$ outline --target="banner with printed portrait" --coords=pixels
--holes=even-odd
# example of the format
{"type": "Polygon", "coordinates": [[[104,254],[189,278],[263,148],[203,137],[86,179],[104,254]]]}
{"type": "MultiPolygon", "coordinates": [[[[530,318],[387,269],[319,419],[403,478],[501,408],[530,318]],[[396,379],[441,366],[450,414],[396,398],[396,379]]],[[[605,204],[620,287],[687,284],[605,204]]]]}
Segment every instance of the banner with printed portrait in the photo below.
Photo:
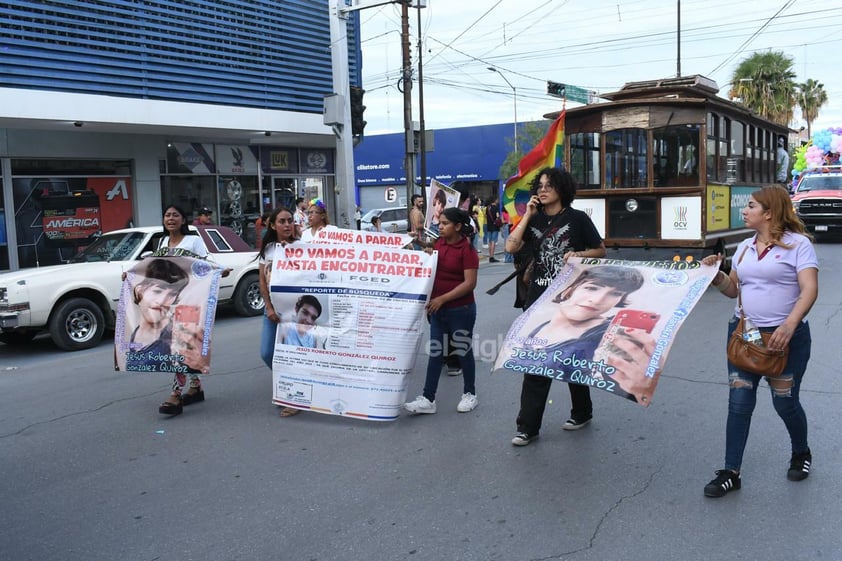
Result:
{"type": "Polygon", "coordinates": [[[326,244],[304,244],[294,243],[276,252],[270,280],[272,306],[280,317],[273,360],[273,404],[323,413],[379,421],[396,420],[404,403],[408,377],[414,367],[421,338],[427,326],[425,311],[436,270],[437,255],[380,245],[326,244]]]}
{"type": "Polygon", "coordinates": [[[561,273],[534,304],[516,320],[507,334],[494,366],[495,370],[543,376],[607,391],[646,406],[650,403],[668,352],[681,325],[717,273],[717,268],[696,262],[643,262],[587,258],[571,258],[561,273]]]}
{"type": "Polygon", "coordinates": [[[211,341],[222,267],[212,262],[187,256],[152,256],[142,260],[128,271],[122,287],[115,328],[115,370],[131,372],[210,373],[211,341]]]}
{"type": "Polygon", "coordinates": [[[460,193],[456,190],[434,179],[432,179],[427,190],[427,208],[425,218],[425,229],[428,235],[438,239],[439,233],[439,218],[444,209],[458,206],[460,201],[460,193]]]}

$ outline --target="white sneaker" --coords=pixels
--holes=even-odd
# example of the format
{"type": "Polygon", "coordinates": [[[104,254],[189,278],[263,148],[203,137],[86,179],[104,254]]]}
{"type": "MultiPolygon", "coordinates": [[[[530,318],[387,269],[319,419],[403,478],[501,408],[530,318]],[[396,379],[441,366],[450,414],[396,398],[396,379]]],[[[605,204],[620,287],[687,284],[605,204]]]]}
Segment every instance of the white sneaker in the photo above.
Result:
{"type": "Polygon", "coordinates": [[[477,407],[478,403],[477,397],[474,394],[468,393],[463,394],[459,403],[457,407],[457,411],[461,413],[473,411],[477,407]]]}
{"type": "Polygon", "coordinates": [[[463,371],[460,367],[448,367],[447,370],[447,375],[450,376],[457,376],[462,375],[463,371]]]}
{"type": "Polygon", "coordinates": [[[404,403],[404,409],[409,412],[415,414],[432,414],[436,413],[436,405],[434,401],[432,402],[422,395],[417,397],[414,401],[404,403]]]}

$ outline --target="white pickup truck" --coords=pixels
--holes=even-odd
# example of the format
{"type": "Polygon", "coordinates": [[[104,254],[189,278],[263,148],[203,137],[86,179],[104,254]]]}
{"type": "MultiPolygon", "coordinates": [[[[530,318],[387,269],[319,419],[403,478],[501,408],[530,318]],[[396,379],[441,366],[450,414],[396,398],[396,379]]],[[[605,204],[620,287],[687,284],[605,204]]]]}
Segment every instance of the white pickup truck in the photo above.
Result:
{"type": "MultiPolygon", "coordinates": [[[[162,227],[130,228],[109,232],[98,238],[67,263],[0,274],[0,341],[7,344],[23,344],[29,342],[39,331],[47,330],[55,344],[61,349],[69,351],[85,349],[98,345],[107,328],[113,328],[122,282],[122,273],[128,270],[143,256],[156,249],[163,234],[162,227]]],[[[233,271],[220,280],[219,303],[231,303],[240,315],[253,316],[262,313],[264,305],[259,289],[257,253],[229,228],[222,226],[190,226],[191,230],[199,232],[209,251],[209,259],[233,271]]]]}

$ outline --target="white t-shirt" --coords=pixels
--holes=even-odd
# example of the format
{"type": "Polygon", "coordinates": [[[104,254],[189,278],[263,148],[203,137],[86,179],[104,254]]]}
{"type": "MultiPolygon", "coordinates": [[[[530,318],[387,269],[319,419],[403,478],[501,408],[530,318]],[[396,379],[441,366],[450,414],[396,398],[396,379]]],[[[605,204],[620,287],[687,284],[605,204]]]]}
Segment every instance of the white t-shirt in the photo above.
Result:
{"type": "MultiPolygon", "coordinates": [[[[300,240],[301,242],[306,243],[312,242],[314,240],[314,236],[311,228],[306,228],[302,233],[300,240]]],[[[337,230],[337,227],[329,224],[319,229],[321,230],[337,230]]]]}
{"type": "Polygon", "coordinates": [[[272,268],[276,250],[282,245],[274,242],[266,245],[264,249],[264,257],[259,259],[259,263],[263,270],[267,286],[270,284],[272,268]]]}
{"type": "MultiPolygon", "coordinates": [[[[200,235],[194,235],[186,235],[175,247],[189,251],[201,257],[206,258],[208,257],[208,251],[200,235]]],[[[168,248],[170,239],[169,236],[164,236],[161,241],[160,248],[168,248]]]]}

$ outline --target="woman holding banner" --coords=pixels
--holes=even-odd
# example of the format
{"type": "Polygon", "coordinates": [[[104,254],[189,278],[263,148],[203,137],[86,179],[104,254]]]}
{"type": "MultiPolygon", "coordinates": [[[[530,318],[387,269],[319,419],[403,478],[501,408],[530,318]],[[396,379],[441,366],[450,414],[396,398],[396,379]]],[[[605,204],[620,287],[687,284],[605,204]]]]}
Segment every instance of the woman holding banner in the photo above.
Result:
{"type": "MultiPolygon", "coordinates": [[[[788,193],[783,187],[773,186],[754,191],[742,211],[742,217],[746,227],[756,231],[756,235],[740,243],[735,253],[730,274],[718,273],[712,283],[728,298],[741,298],[729,322],[728,339],[735,329],[739,318],[741,304],[744,314],[763,332],[772,333],[767,343],[770,349],[789,349],[788,359],[781,377],[767,378],[775,410],[784,423],[789,434],[792,452],[787,477],[790,481],[800,481],[807,478],[810,473],[812,458],[808,442],[808,427],[806,415],[799,399],[800,387],[811,352],[811,333],[806,317],[818,295],[818,262],[814,248],[803,224],[794,212],[788,193]]],[[[720,497],[741,487],[740,471],[761,376],[739,369],[729,362],[729,403],[726,430],[726,444],[724,468],[716,472],[717,476],[704,487],[706,497],[720,497]]],[[[704,257],[703,264],[714,265],[721,260],[721,254],[704,257]]]]}
{"type": "MultiPolygon", "coordinates": [[[[506,241],[506,251],[510,253],[526,252],[525,260],[530,261],[528,287],[524,309],[532,305],[561,271],[568,257],[603,257],[606,253],[605,245],[587,214],[571,207],[576,191],[576,182],[569,173],[559,168],[544,168],[538,172],[532,184],[532,194],[522,218],[506,241]]],[[[522,383],[521,405],[517,420],[517,433],[512,440],[512,445],[525,446],[538,437],[552,379],[547,377],[526,374],[522,383]]],[[[568,384],[572,406],[570,417],[563,426],[563,430],[578,430],[587,425],[592,417],[592,405],[588,386],[573,384],[568,384]]]]}
{"type": "MultiPolygon", "coordinates": [[[[181,208],[175,205],[168,205],[165,210],[163,216],[163,226],[164,234],[159,247],[159,252],[171,252],[175,250],[185,250],[192,256],[200,258],[208,258],[207,248],[199,235],[191,233],[188,228],[186,214],[181,208]]],[[[159,406],[159,413],[166,415],[177,415],[181,414],[185,405],[204,401],[204,393],[199,375],[202,369],[198,368],[190,368],[188,372],[189,380],[189,388],[185,393],[183,390],[186,380],[184,373],[175,373],[170,397],[159,406]]],[[[179,353],[183,354],[196,345],[196,341],[182,343],[179,353]]]]}
{"type": "Polygon", "coordinates": [[[300,239],[304,243],[312,242],[318,232],[323,229],[335,229],[335,226],[330,225],[325,203],[320,199],[316,198],[311,200],[307,211],[307,215],[309,220],[309,227],[305,228],[302,233],[300,239]]]}
{"type": "Polygon", "coordinates": [[[478,404],[475,386],[475,363],[472,346],[473,330],[476,318],[476,306],[473,292],[476,285],[479,262],[478,254],[469,241],[470,229],[468,212],[455,207],[450,207],[443,210],[439,218],[439,237],[433,246],[438,253],[438,263],[431,296],[426,308],[430,324],[430,349],[425,384],[422,395],[403,405],[408,412],[416,414],[436,414],[436,392],[448,345],[451,341],[462,368],[463,380],[463,393],[457,408],[457,412],[471,412],[478,404]]]}
{"type": "MultiPolygon", "coordinates": [[[[275,310],[271,300],[269,288],[274,260],[281,255],[284,247],[296,241],[296,230],[294,214],[286,208],[279,207],[270,214],[258,257],[260,266],[259,271],[259,283],[261,295],[265,304],[261,334],[260,351],[261,358],[268,367],[272,369],[277,330],[281,320],[280,316],[275,310]]],[[[283,417],[293,416],[301,411],[297,409],[284,407],[279,414],[283,417]]]]}

